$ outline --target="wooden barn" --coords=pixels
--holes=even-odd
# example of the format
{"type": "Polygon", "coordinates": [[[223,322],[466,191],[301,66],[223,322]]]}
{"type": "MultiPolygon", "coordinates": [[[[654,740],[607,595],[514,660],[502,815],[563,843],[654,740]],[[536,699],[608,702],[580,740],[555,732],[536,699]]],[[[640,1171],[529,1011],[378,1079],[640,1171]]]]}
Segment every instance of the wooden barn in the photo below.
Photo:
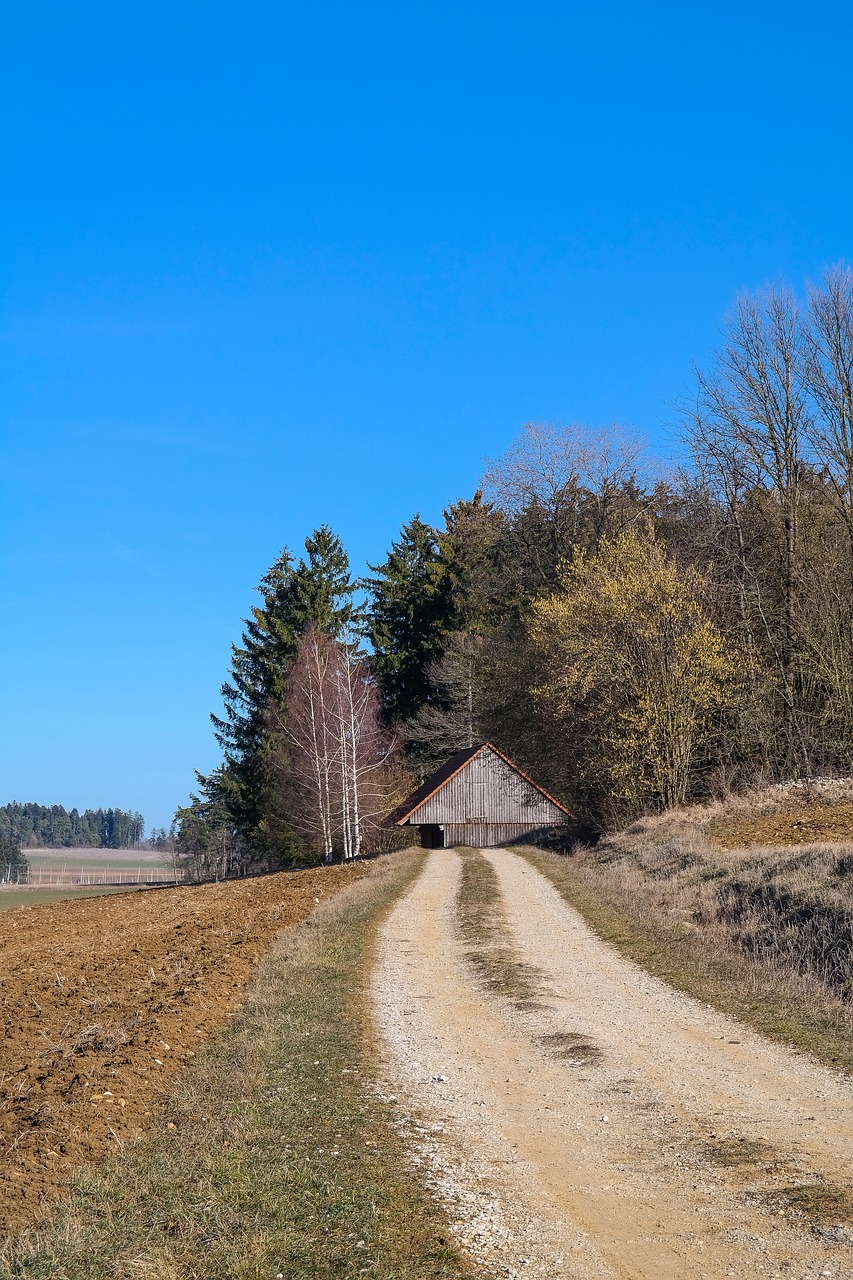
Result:
{"type": "Polygon", "coordinates": [[[543,831],[564,823],[572,814],[520,770],[489,742],[457,752],[388,817],[387,826],[418,826],[422,845],[430,849],[456,846],[491,847],[534,836],[543,831]]]}

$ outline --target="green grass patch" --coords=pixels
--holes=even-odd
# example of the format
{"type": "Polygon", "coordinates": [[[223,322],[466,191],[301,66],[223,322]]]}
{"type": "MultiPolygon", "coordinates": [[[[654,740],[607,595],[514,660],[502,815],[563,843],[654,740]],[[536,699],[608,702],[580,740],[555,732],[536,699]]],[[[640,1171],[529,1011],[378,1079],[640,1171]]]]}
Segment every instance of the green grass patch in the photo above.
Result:
{"type": "Polygon", "coordinates": [[[652,899],[626,893],[592,868],[576,865],[572,858],[532,849],[520,849],[520,853],[552,882],[567,902],[577,910],[601,938],[648,971],[674,987],[746,1023],[769,1038],[810,1053],[829,1066],[853,1072],[853,1040],[846,1025],[839,1025],[838,1003],[801,993],[787,975],[724,944],[709,932],[658,912],[652,899]]]}
{"type": "Polygon", "coordinates": [[[66,868],[72,870],[76,868],[105,868],[126,870],[160,865],[162,860],[148,855],[137,856],[132,853],[125,854],[110,850],[76,855],[63,850],[58,850],[48,853],[28,853],[26,848],[23,853],[31,867],[47,869],[66,868]]]}
{"type": "Polygon", "coordinates": [[[371,1037],[367,983],[378,922],[423,865],[419,852],[385,858],[369,877],[347,889],[302,924],[283,933],[262,964],[239,1015],[198,1057],[153,1120],[143,1141],[82,1174],[52,1219],[0,1250],[0,1276],[40,1280],[256,1280],[371,1277],[393,1280],[471,1277],[457,1253],[446,1243],[447,1223],[409,1163],[390,1108],[373,1093],[375,1050],[371,1037]]]}
{"type": "Polygon", "coordinates": [[[786,1206],[797,1211],[812,1222],[824,1225],[847,1224],[853,1221],[853,1194],[849,1188],[828,1184],[797,1184],[783,1189],[779,1197],[786,1206]]]}
{"type": "Polygon", "coordinates": [[[102,886],[80,889],[73,887],[49,889],[29,888],[22,889],[14,888],[0,889],[0,910],[12,908],[35,906],[86,897],[102,896],[106,894],[137,891],[140,886],[129,884],[117,886],[102,886]]]}

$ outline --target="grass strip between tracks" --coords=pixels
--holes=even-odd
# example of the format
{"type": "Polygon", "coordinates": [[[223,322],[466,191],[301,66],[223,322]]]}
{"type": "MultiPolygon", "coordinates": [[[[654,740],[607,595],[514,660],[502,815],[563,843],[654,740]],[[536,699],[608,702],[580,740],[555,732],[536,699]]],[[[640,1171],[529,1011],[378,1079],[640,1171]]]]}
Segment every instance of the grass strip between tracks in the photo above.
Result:
{"type": "Polygon", "coordinates": [[[849,1035],[817,1001],[800,995],[784,974],[780,974],[774,967],[718,943],[699,928],[686,928],[683,922],[665,918],[647,898],[634,898],[592,872],[575,866],[570,858],[539,850],[523,848],[516,850],[551,881],[566,901],[582,915],[598,936],[657,978],[741,1021],[771,1039],[808,1052],[828,1066],[853,1073],[853,1044],[849,1035]]]}
{"type": "Polygon", "coordinates": [[[421,854],[398,854],[279,938],[261,965],[240,1013],[184,1074],[142,1141],[78,1177],[66,1199],[42,1226],[31,1229],[0,1251],[0,1276],[76,1280],[298,1280],[364,1276],[395,1280],[471,1277],[458,1255],[446,1242],[446,1221],[410,1166],[389,1107],[375,1097],[367,983],[378,922],[422,866],[421,854]]]}
{"type": "Polygon", "coordinates": [[[461,872],[457,904],[458,925],[466,950],[466,957],[485,988],[513,1001],[520,1009],[538,1007],[542,975],[533,967],[523,962],[510,942],[498,877],[492,866],[478,849],[459,849],[461,860],[461,872]]]}

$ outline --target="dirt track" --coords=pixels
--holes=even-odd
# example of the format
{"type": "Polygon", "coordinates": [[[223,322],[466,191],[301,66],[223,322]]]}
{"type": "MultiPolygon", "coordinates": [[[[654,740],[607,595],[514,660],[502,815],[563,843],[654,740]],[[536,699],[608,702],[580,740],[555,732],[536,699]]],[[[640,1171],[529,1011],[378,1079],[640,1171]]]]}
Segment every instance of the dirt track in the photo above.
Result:
{"type": "Polygon", "coordinates": [[[106,1153],[139,1134],[159,1095],[209,1035],[231,1016],[261,955],[281,930],[309,914],[316,902],[368,871],[364,863],[199,887],[153,890],[3,911],[0,945],[0,1232],[32,1222],[43,1202],[55,1196],[73,1169],[106,1153]]]}
{"type": "Polygon", "coordinates": [[[494,1275],[601,1277],[853,1277],[853,1231],[793,1210],[787,1187],[850,1186],[853,1178],[852,1084],[666,987],[600,943],[539,873],[517,855],[497,850],[487,855],[500,877],[507,938],[537,978],[540,995],[522,1007],[482,989],[465,957],[455,920],[459,859],[453,852],[435,852],[413,890],[396,906],[383,931],[374,985],[377,1019],[387,1052],[389,1090],[401,1096],[413,1122],[413,1142],[446,1203],[460,1241],[494,1275]]]}

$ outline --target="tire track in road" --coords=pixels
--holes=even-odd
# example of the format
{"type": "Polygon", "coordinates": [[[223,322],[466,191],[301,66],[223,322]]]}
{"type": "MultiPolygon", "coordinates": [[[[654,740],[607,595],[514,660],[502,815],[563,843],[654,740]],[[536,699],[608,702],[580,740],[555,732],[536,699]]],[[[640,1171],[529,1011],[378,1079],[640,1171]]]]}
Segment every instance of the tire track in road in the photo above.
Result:
{"type": "MultiPolygon", "coordinates": [[[[415,1158],[426,1162],[462,1245],[492,1274],[591,1277],[712,1277],[723,1276],[848,1277],[850,1250],[826,1244],[745,1197],[735,1174],[697,1158],[683,1131],[694,1109],[713,1119],[730,1094],[719,1089],[707,1106],[698,1097],[703,1077],[713,1076],[720,1051],[716,1015],[708,1013],[701,1056],[693,1058],[682,1082],[672,1054],[653,1069],[655,1037],[662,1045],[685,1035],[683,998],[663,987],[675,1003],[674,1014],[658,991],[649,1005],[647,989],[664,986],[623,961],[590,934],[542,876],[515,854],[497,850],[488,854],[504,890],[508,930],[522,958],[548,974],[546,1007],[523,1014],[481,989],[465,959],[454,920],[460,857],[449,850],[431,853],[420,879],[389,916],[380,938],[373,987],[377,1024],[387,1057],[388,1087],[398,1093],[412,1129],[415,1158]],[[579,1033],[602,1048],[602,1060],[553,1059],[537,1040],[579,1033]]],[[[836,1150],[831,1133],[823,1150],[836,1150]]],[[[692,1018],[707,1013],[696,1004],[692,1018]]]]}
{"type": "Polygon", "coordinates": [[[499,878],[511,940],[525,960],[540,967],[554,990],[562,993],[550,1021],[557,1026],[564,1022],[594,1040],[621,1070],[653,1086],[678,1119],[700,1125],[717,1140],[725,1140],[724,1128],[747,1141],[764,1143],[830,1182],[849,1185],[853,1179],[853,1087],[850,1082],[802,1055],[772,1043],[743,1025],[678,992],[603,944],[546,878],[522,858],[503,849],[485,854],[499,878]]]}

